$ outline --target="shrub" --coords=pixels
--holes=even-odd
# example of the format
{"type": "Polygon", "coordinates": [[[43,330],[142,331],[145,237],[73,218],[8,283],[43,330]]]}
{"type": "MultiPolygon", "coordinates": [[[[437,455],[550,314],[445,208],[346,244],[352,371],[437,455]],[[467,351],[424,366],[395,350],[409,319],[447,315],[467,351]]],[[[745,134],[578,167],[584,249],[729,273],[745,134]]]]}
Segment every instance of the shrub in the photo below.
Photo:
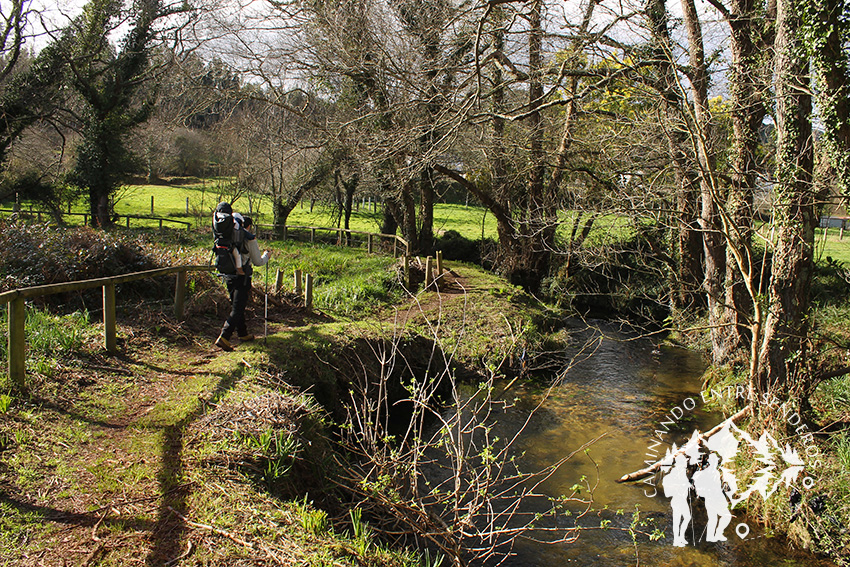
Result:
{"type": "MultiPolygon", "coordinates": [[[[49,226],[45,224],[17,224],[7,221],[0,221],[0,247],[4,252],[0,257],[0,286],[3,290],[111,276],[156,268],[158,264],[151,255],[144,252],[138,242],[134,241],[132,236],[101,231],[86,227],[63,228],[49,226]]],[[[141,290],[149,288],[148,284],[137,288],[141,290]]]]}
{"type": "Polygon", "coordinates": [[[435,246],[438,250],[442,250],[444,259],[449,260],[461,261],[479,264],[481,261],[481,243],[464,237],[458,232],[454,230],[448,230],[437,238],[435,246]]]}

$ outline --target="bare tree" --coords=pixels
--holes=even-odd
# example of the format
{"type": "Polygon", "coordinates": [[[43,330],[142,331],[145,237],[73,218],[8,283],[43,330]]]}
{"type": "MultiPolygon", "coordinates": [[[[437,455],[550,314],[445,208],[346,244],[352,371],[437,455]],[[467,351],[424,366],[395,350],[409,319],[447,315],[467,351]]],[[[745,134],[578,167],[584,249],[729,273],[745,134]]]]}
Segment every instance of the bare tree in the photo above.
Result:
{"type": "MultiPolygon", "coordinates": [[[[453,377],[454,353],[444,344],[438,320],[429,326],[429,336],[417,340],[431,342],[431,356],[424,368],[413,368],[403,349],[406,337],[403,325],[379,331],[387,338],[372,342],[371,354],[351,359],[344,371],[354,376],[347,418],[342,429],[342,448],[349,459],[337,461],[343,473],[342,488],[355,494],[356,506],[367,513],[380,533],[420,547],[437,549],[457,566],[497,562],[509,555],[517,538],[531,538],[550,543],[571,542],[580,537],[581,519],[591,510],[594,486],[599,479],[586,479],[569,494],[554,498],[542,493],[541,484],[569,460],[595,442],[594,438],[581,447],[571,447],[566,455],[541,471],[522,471],[517,454],[518,441],[537,411],[529,411],[516,429],[498,430],[496,421],[507,411],[517,411],[504,388],[495,381],[507,360],[492,361],[491,371],[481,377],[476,391],[466,392],[453,377]],[[570,506],[568,525],[564,525],[565,507],[570,506]]],[[[585,357],[597,343],[590,343],[577,357],[585,357]]],[[[413,300],[409,311],[415,312],[422,308],[413,300]]],[[[543,394],[535,407],[540,408],[549,395],[543,394]]],[[[409,320],[410,314],[399,313],[398,321],[409,320]]]]}
{"type": "Polygon", "coordinates": [[[0,66],[0,84],[4,81],[16,67],[25,41],[25,31],[31,12],[31,0],[14,0],[9,4],[4,4],[0,9],[0,66]]]}

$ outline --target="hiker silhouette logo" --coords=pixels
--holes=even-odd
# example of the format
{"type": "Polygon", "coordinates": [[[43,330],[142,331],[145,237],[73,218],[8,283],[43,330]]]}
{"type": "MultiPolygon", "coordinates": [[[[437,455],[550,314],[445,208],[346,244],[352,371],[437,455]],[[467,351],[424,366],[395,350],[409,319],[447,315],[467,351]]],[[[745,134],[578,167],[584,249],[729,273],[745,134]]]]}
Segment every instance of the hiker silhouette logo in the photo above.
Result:
{"type": "MultiPolygon", "coordinates": [[[[788,445],[782,446],[766,431],[757,439],[738,427],[729,418],[708,437],[696,429],[688,442],[678,448],[674,443],[659,462],[660,488],[663,496],[669,499],[673,518],[673,546],[682,547],[702,541],[719,542],[727,540],[725,532],[734,517],[733,512],[738,504],[758,493],[766,502],[783,485],[790,488],[798,484],[808,490],[815,484],[811,477],[803,475],[806,465],[797,450],[788,445]],[[739,480],[735,474],[735,461],[740,456],[759,465],[754,474],[749,475],[744,486],[739,486],[739,480]],[[695,522],[697,513],[704,516],[705,523],[695,522]]],[[[734,530],[742,540],[751,532],[747,523],[738,523],[734,530]]]]}

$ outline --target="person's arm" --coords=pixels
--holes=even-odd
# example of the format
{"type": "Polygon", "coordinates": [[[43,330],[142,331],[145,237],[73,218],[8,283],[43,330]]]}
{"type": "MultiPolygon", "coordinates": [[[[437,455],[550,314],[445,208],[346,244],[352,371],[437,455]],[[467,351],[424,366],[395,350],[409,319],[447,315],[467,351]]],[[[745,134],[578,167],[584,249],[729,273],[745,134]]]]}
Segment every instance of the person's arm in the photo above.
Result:
{"type": "Polygon", "coordinates": [[[256,239],[247,240],[247,247],[251,261],[254,266],[263,266],[269,261],[270,257],[269,251],[266,251],[261,254],[258,244],[256,239]]]}
{"type": "Polygon", "coordinates": [[[243,264],[241,255],[238,249],[238,247],[234,247],[231,252],[234,259],[234,263],[236,267],[238,275],[244,273],[242,268],[243,264]]]}

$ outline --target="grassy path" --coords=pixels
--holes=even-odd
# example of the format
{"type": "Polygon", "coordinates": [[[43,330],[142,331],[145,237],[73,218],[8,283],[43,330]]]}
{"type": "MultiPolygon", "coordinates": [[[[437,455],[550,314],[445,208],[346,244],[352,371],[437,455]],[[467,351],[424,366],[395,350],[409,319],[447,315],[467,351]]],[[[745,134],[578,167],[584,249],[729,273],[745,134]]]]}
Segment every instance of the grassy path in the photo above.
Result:
{"type": "MultiPolygon", "coordinates": [[[[315,363],[329,353],[337,353],[359,337],[389,332],[445,336],[445,346],[461,357],[475,358],[484,339],[494,351],[507,347],[511,334],[504,322],[505,303],[517,291],[477,269],[462,267],[444,277],[441,290],[403,297],[354,319],[308,312],[288,302],[271,306],[268,339],[240,345],[231,354],[212,350],[211,343],[223,317],[201,307],[182,325],[159,313],[135,314],[119,327],[121,355],[105,356],[94,342],[85,357],[69,362],[50,379],[33,376],[32,398],[15,400],[0,416],[0,566],[65,565],[232,565],[242,560],[273,564],[395,565],[418,564],[417,555],[365,544],[333,526],[348,517],[330,504],[312,505],[323,489],[315,464],[326,458],[325,411],[293,384],[313,392],[328,367],[315,363]],[[296,439],[299,450],[281,454],[285,440],[296,439]],[[280,463],[288,470],[278,478],[268,463],[280,463]]],[[[262,298],[254,306],[253,330],[262,332],[262,298]]]]}

